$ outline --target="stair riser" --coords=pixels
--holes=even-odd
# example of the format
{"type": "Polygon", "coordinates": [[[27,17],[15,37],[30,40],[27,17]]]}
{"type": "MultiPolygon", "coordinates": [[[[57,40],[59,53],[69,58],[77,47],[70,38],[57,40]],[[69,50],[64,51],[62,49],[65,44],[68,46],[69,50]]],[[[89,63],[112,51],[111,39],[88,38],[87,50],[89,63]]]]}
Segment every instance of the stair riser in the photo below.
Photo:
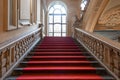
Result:
{"type": "Polygon", "coordinates": [[[70,60],[75,61],[84,61],[82,60],[86,61],[88,59],[84,58],[66,58],[68,59],[64,58],[26,58],[27,60],[38,61],[72,61],[70,60]]]}
{"type": "Polygon", "coordinates": [[[25,71],[19,70],[21,71],[17,70],[13,72],[17,74],[14,75],[18,75],[25,74],[23,75],[28,74],[28,75],[31,74],[37,74],[35,75],[39,74],[43,74],[41,75],[45,74],[43,75],[48,74],[70,74],[70,73],[78,75],[76,74],[87,74],[85,75],[90,74],[97,74],[102,75],[107,73],[103,70],[96,70],[98,71],[94,70],[42,70],[32,71],[34,70],[30,71],[25,71]]]}
{"type": "Polygon", "coordinates": [[[56,47],[35,47],[35,49],[79,49],[79,47],[58,47],[54,46],[56,47]]]}
{"type": "Polygon", "coordinates": [[[32,52],[85,52],[85,50],[75,49],[36,49],[32,50],[32,52]]]}
{"type": "MultiPolygon", "coordinates": [[[[21,80],[74,80],[72,79],[18,79],[21,80]]],[[[100,79],[73,79],[76,80],[102,80],[100,79]]],[[[7,80],[17,80],[15,79],[4,79],[7,80]]],[[[115,80],[113,79],[104,79],[107,80],[115,80]]]]}
{"type": "MultiPolygon", "coordinates": [[[[25,66],[92,66],[92,64],[91,64],[85,63],[87,64],[83,63],[73,63],[75,64],[69,63],[46,63],[48,64],[44,63],[39,63],[41,64],[37,63],[39,64],[19,64],[22,66],[20,67],[25,66]]],[[[94,64],[94,65],[98,65],[96,64],[98,63],[94,64]]]]}
{"type": "Polygon", "coordinates": [[[89,54],[28,54],[31,56],[83,56],[84,55],[89,56],[89,54]]]}

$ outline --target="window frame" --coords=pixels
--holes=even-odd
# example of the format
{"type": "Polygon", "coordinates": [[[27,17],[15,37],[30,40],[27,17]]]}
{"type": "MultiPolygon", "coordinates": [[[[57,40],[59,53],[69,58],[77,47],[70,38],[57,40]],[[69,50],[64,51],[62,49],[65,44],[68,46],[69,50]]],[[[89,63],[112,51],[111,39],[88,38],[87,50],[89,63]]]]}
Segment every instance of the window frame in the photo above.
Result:
{"type": "MultiPolygon", "coordinates": [[[[61,34],[61,38],[63,36],[63,34],[66,34],[67,33],[67,11],[64,5],[61,4],[56,4],[55,3],[49,8],[49,13],[48,16],[52,16],[53,18],[52,22],[49,22],[49,19],[48,19],[48,36],[50,36],[49,33],[51,34],[52,33],[52,36],[55,36],[55,33],[60,33],[61,34]],[[61,32],[56,32],[54,28],[55,28],[55,26],[56,24],[60,24],[61,25],[61,32]],[[59,16],[61,21],[60,22],[56,22],[54,20],[55,19],[55,16],[59,16]],[[49,31],[49,25],[52,25],[52,27],[53,29],[52,29],[52,32],[49,31]],[[66,25],[65,27],[66,27],[66,32],[65,31],[63,31],[63,29],[62,29],[63,25],[66,25]],[[55,12],[55,10],[59,10],[61,13],[60,14],[58,13],[56,14],[56,13],[54,13],[55,12]],[[63,23],[63,18],[62,17],[65,16],[66,18],[65,18],[66,20],[65,20],[66,22],[63,23]],[[55,8],[56,5],[60,5],[61,6],[61,8],[55,8]],[[62,11],[61,8],[64,8],[64,11],[66,11],[66,12],[62,13],[62,11]],[[51,11],[50,10],[53,9],[53,12],[51,11]]],[[[49,18],[49,17],[48,18],[49,18]]]]}

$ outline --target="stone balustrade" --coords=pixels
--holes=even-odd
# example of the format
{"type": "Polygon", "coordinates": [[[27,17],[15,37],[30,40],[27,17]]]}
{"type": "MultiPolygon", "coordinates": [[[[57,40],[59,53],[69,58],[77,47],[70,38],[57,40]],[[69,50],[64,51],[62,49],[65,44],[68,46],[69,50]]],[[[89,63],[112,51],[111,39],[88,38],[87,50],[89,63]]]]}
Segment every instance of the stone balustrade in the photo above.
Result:
{"type": "Polygon", "coordinates": [[[105,38],[102,36],[92,33],[84,31],[78,28],[75,28],[74,35],[74,37],[88,49],[92,54],[93,55],[102,63],[103,63],[105,67],[109,70],[118,78],[120,78],[120,43],[115,42],[106,38],[105,38]]]}
{"type": "Polygon", "coordinates": [[[11,40],[6,43],[0,45],[0,78],[1,78],[6,75],[17,62],[19,62],[19,60],[29,52],[27,52],[31,47],[31,46],[38,42],[42,37],[42,27],[41,27],[37,29],[28,34],[25,35],[11,40]]]}

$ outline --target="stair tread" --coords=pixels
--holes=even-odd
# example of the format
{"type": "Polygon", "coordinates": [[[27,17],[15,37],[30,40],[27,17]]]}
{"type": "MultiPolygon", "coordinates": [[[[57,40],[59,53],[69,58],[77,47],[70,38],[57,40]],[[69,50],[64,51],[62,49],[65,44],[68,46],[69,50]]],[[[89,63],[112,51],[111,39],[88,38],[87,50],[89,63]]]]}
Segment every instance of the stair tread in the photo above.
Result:
{"type": "Polygon", "coordinates": [[[47,80],[45,79],[50,80],[74,80],[72,79],[76,80],[80,80],[78,79],[83,80],[105,80],[103,79],[108,80],[114,79],[112,78],[114,77],[106,76],[100,76],[95,74],[83,75],[85,74],[81,75],[83,74],[77,75],[72,74],[70,75],[64,75],[66,74],[60,75],[35,75],[31,74],[33,75],[22,75],[18,77],[17,76],[6,78],[9,79],[16,79],[17,77],[17,80],[21,79],[30,80],[47,80]]]}
{"type": "Polygon", "coordinates": [[[79,66],[73,67],[74,66],[71,67],[67,67],[69,66],[65,67],[67,66],[61,67],[57,67],[53,66],[49,67],[50,66],[46,66],[42,67],[44,66],[40,67],[41,66],[37,67],[39,66],[35,67],[31,67],[17,68],[13,69],[16,70],[105,70],[105,69],[100,67],[96,68],[90,66],[78,67],[79,66]]]}
{"type": "Polygon", "coordinates": [[[45,54],[80,54],[89,53],[87,52],[29,52],[31,53],[35,54],[33,53],[45,54]]]}
{"type": "Polygon", "coordinates": [[[76,49],[33,49],[36,50],[81,50],[78,48],[76,49]]]}
{"type": "Polygon", "coordinates": [[[84,63],[85,64],[90,63],[95,64],[93,63],[98,63],[98,61],[25,61],[20,63],[29,64],[27,63],[31,64],[35,64],[46,63],[58,63],[56,64],[63,63],[72,63],[70,64],[75,63],[79,63],[77,64],[84,63]]]}
{"type": "Polygon", "coordinates": [[[31,52],[29,53],[36,54],[84,54],[89,52],[31,52]]]}
{"type": "Polygon", "coordinates": [[[46,48],[44,49],[49,48],[47,49],[52,48],[56,48],[54,49],[59,48],[66,48],[64,49],[69,48],[74,48],[72,49],[76,48],[80,48],[77,46],[37,46],[34,48],[39,48],[37,49],[42,48],[46,48]]]}
{"type": "Polygon", "coordinates": [[[25,58],[93,58],[93,56],[28,56],[25,58]]]}

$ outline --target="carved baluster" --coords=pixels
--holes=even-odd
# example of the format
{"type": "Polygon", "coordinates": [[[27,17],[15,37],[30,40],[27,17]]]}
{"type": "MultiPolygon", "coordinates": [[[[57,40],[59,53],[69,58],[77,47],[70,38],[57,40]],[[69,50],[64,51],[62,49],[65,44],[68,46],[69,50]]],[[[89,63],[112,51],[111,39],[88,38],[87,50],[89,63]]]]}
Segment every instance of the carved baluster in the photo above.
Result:
{"type": "Polygon", "coordinates": [[[98,41],[94,40],[94,52],[93,52],[96,56],[97,50],[97,42],[98,41]]]}
{"type": "Polygon", "coordinates": [[[22,56],[24,53],[23,46],[24,48],[23,44],[23,40],[21,40],[21,52],[22,56]]]}
{"type": "MultiPolygon", "coordinates": [[[[85,36],[84,34],[84,40],[85,46],[87,43],[86,34],[85,36]]],[[[88,47],[88,46],[87,45],[87,47],[88,47]]]]}
{"type": "Polygon", "coordinates": [[[29,41],[30,36],[28,36],[27,39],[26,43],[27,41],[27,51],[29,47],[29,43],[30,39],[29,41]]]}
{"type": "Polygon", "coordinates": [[[110,54],[110,50],[111,51],[109,47],[105,46],[105,52],[104,57],[105,55],[104,61],[105,65],[107,65],[107,67],[111,68],[110,67],[110,56],[113,56],[110,54]]]}
{"type": "Polygon", "coordinates": [[[98,58],[98,52],[99,54],[98,50],[99,52],[99,44],[97,40],[96,42],[96,54],[95,54],[98,58]]]}
{"type": "Polygon", "coordinates": [[[87,43],[87,45],[90,50],[90,45],[89,36],[86,37],[87,43]]]}
{"type": "Polygon", "coordinates": [[[117,50],[113,50],[113,54],[112,52],[113,56],[111,56],[112,58],[113,63],[111,64],[114,72],[117,76],[120,76],[119,71],[120,71],[119,68],[120,68],[119,65],[120,64],[119,61],[119,54],[118,56],[119,52],[117,50]]]}
{"type": "Polygon", "coordinates": [[[92,41],[91,43],[92,40],[90,36],[89,38],[90,48],[92,52],[92,41]]]}
{"type": "Polygon", "coordinates": [[[89,39],[90,49],[92,52],[92,41],[91,43],[92,40],[90,36],[89,39]]]}
{"type": "Polygon", "coordinates": [[[114,53],[113,49],[110,49],[110,68],[114,73],[114,59],[113,61],[114,57],[114,53]]]}
{"type": "Polygon", "coordinates": [[[11,63],[10,65],[11,60],[10,62],[10,55],[11,57],[10,52],[10,48],[7,48],[6,51],[6,70],[7,68],[6,73],[8,69],[9,70],[11,63]]]}
{"type": "Polygon", "coordinates": [[[20,42],[20,48],[21,56],[24,54],[23,51],[22,39],[20,42]]]}
{"type": "Polygon", "coordinates": [[[20,42],[18,42],[17,46],[18,44],[18,60],[20,57],[20,42]]]}
{"type": "Polygon", "coordinates": [[[23,40],[21,40],[21,52],[23,56],[24,52],[24,48],[23,50],[24,47],[23,44],[23,40]]]}
{"type": "Polygon", "coordinates": [[[23,40],[23,44],[24,48],[23,46],[24,52],[26,51],[26,47],[25,38],[23,40]]]}
{"type": "Polygon", "coordinates": [[[24,41],[22,39],[21,43],[22,49],[22,54],[26,53],[25,52],[24,45],[24,41]]]}
{"type": "Polygon", "coordinates": [[[117,62],[118,66],[118,76],[120,79],[120,52],[118,52],[117,56],[118,54],[118,64],[117,62]]]}
{"type": "Polygon", "coordinates": [[[89,49],[89,42],[87,34],[86,36],[86,44],[89,49]]]}
{"type": "Polygon", "coordinates": [[[20,42],[18,42],[18,60],[21,56],[21,53],[20,42]]]}
{"type": "Polygon", "coordinates": [[[12,58],[11,60],[12,52],[11,54],[12,50],[12,45],[9,46],[9,51],[8,56],[9,54],[8,58],[9,56],[9,69],[12,65],[12,58]]]}
{"type": "Polygon", "coordinates": [[[100,41],[100,60],[103,61],[103,56],[104,58],[103,53],[104,47],[102,43],[100,41]]]}
{"type": "Polygon", "coordinates": [[[19,60],[18,59],[18,44],[16,44],[15,49],[15,61],[19,60]]]}
{"type": "Polygon", "coordinates": [[[2,75],[2,64],[3,66],[2,61],[2,52],[0,52],[0,78],[2,75]]]}
{"type": "Polygon", "coordinates": [[[94,39],[94,55],[96,52],[96,48],[97,44],[96,39],[94,39]]]}
{"type": "Polygon", "coordinates": [[[5,49],[3,50],[2,51],[2,58],[1,56],[2,60],[1,58],[2,62],[2,76],[7,70],[7,57],[6,52],[7,54],[6,49],[5,49]]]}
{"type": "Polygon", "coordinates": [[[101,42],[97,41],[98,43],[97,54],[97,56],[100,60],[100,43],[101,42]]]}
{"type": "Polygon", "coordinates": [[[25,40],[25,51],[27,51],[27,38],[25,38],[24,42],[25,40]]]}
{"type": "Polygon", "coordinates": [[[11,48],[11,53],[10,51],[11,55],[11,63],[13,64],[15,61],[15,47],[13,45],[11,48]]]}
{"type": "Polygon", "coordinates": [[[88,34],[87,37],[87,43],[90,50],[91,50],[90,47],[90,42],[88,34]]]}

